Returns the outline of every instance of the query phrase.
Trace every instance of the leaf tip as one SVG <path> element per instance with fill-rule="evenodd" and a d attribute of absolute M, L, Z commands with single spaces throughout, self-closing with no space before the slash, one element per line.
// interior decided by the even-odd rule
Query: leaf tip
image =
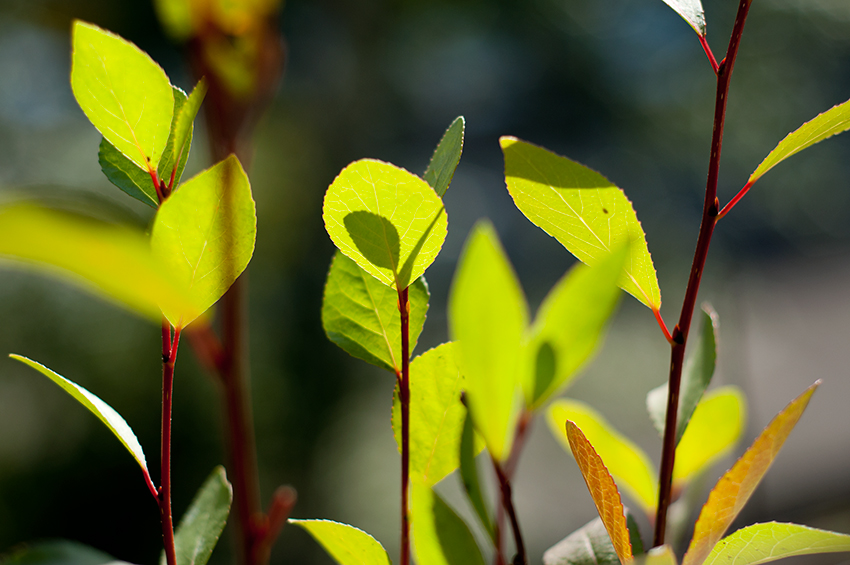
<path fill-rule="evenodd" d="M 499 139 L 500 145 L 503 150 L 507 149 L 509 147 L 515 143 L 519 142 L 519 139 L 513 136 L 501 136 Z"/>

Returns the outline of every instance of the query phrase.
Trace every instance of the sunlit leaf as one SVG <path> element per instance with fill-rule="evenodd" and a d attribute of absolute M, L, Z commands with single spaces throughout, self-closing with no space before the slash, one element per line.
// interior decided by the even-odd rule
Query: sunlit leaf
<path fill-rule="evenodd" d="M 289 519 L 288 522 L 304 529 L 341 565 L 391 565 L 391 561 L 385 549 L 370 535 L 352 526 L 328 520 L 305 520 Z"/>
<path fill-rule="evenodd" d="M 3 565 L 128 565 L 124 562 L 117 560 L 109 555 L 93 548 L 77 542 L 65 540 L 51 540 L 26 545 L 14 551 L 3 559 Z"/>
<path fill-rule="evenodd" d="M 706 34 L 706 25 L 703 7 L 700 0 L 664 0 L 664 2 L 678 13 L 699 35 L 704 37 Z"/>
<path fill-rule="evenodd" d="M 192 141 L 194 120 L 199 110 L 207 90 L 206 82 L 202 78 L 188 97 L 180 89 L 175 88 L 175 106 L 171 128 L 164 152 L 158 170 L 159 177 L 164 181 L 166 185 L 176 187 L 179 183 L 188 158 Z M 180 104 L 177 103 L 178 96 L 181 100 Z"/>
<path fill-rule="evenodd" d="M 220 466 L 215 468 L 199 490 L 175 531 L 175 552 L 177 565 L 205 565 L 209 559 L 225 526 L 229 514 L 233 496 L 232 486 L 227 480 L 224 468 Z M 166 565 L 166 558 L 163 551 L 160 558 L 160 565 Z"/>
<path fill-rule="evenodd" d="M 850 535 L 817 529 L 795 524 L 771 522 L 748 526 L 720 540 L 705 560 L 704 565 L 755 565 L 793 556 L 840 552 L 850 552 Z"/>
<path fill-rule="evenodd" d="M 532 368 L 524 385 L 527 402 L 531 409 L 536 408 L 565 387 L 597 348 L 607 322 L 613 313 L 620 295 L 616 282 L 622 270 L 628 249 L 624 247 L 592 268 L 580 264 L 575 266 L 556 284 L 543 301 L 530 332 L 530 361 Z"/>
<path fill-rule="evenodd" d="M 464 387 L 464 380 L 457 366 L 455 343 L 448 342 L 430 350 L 415 358 L 410 365 L 409 471 L 411 478 L 431 487 L 459 467 L 460 445 L 466 410 L 460 400 L 461 391 Z M 392 421 L 394 435 L 400 450 L 401 443 L 401 407 L 396 386 L 394 398 Z M 478 442 L 475 453 L 480 452 L 483 446 Z"/>
<path fill-rule="evenodd" d="M 197 317 L 202 311 L 191 296 L 151 253 L 149 239 L 140 231 L 115 225 L 97 222 L 77 216 L 30 205 L 16 205 L 0 209 L 0 258 L 16 260 L 111 299 L 131 310 L 160 324 L 163 316 L 160 308 L 179 313 L 187 319 Z"/>
<path fill-rule="evenodd" d="M 413 480 L 411 484 L 411 507 L 413 552 L 417 563 L 424 565 L 485 565 L 479 548 L 467 525 L 441 497 L 428 486 Z"/>
<path fill-rule="evenodd" d="M 570 421 L 566 421 L 566 430 L 572 452 L 578 464 L 597 509 L 600 517 L 607 531 L 620 562 L 624 565 L 632 559 L 632 548 L 623 505 L 617 487 L 602 460 L 577 425 Z"/>
<path fill-rule="evenodd" d="M 746 420 L 746 400 L 741 390 L 733 386 L 726 386 L 707 392 L 693 414 L 691 422 L 676 450 L 673 478 L 675 484 L 682 485 L 716 461 L 730 452 L 744 431 Z"/>
<path fill-rule="evenodd" d="M 139 168 L 136 164 L 123 154 L 103 137 L 99 146 L 98 159 L 102 171 L 109 181 L 130 196 L 154 208 L 158 207 L 159 203 L 157 193 L 150 174 L 148 170 Z"/>
<path fill-rule="evenodd" d="M 354 261 L 337 251 L 335 255 L 327 278 L 322 305 L 322 324 L 329 339 L 351 355 L 396 373 L 401 371 L 401 326 L 397 291 L 383 284 L 358 266 Z M 421 277 L 407 288 L 410 305 L 409 337 L 410 351 L 414 349 L 424 324 L 428 307 L 429 293 L 425 279 Z"/>
<path fill-rule="evenodd" d="M 695 525 L 693 537 L 683 561 L 683 565 L 701 565 L 731 524 L 750 497 L 778 453 L 793 428 L 801 416 L 820 381 L 819 380 L 793 401 L 781 412 L 776 416 L 733 467 L 723 475 L 712 490 Z"/>
<path fill-rule="evenodd" d="M 174 105 L 172 87 L 164 71 L 146 54 L 131 43 L 94 25 L 77 20 L 73 27 L 73 46 L 71 84 L 74 95 L 81 108 L 92 123 L 109 142 L 142 169 L 156 169 L 168 138 Z"/>
<path fill-rule="evenodd" d="M 460 365 L 466 380 L 467 402 L 477 431 L 481 434 L 492 456 L 498 460 L 506 458 L 510 451 L 519 405 L 519 374 L 523 364 L 522 338 L 528 323 L 527 305 L 520 285 L 491 224 L 483 222 L 476 225 L 468 239 L 453 281 L 449 303 L 449 325 L 451 338 L 458 343 Z"/>
<path fill-rule="evenodd" d="M 436 148 L 428 167 L 423 178 L 434 190 L 441 198 L 448 189 L 460 159 L 463 147 L 465 127 L 465 119 L 461 116 L 454 120 L 447 130 Z"/>
<path fill-rule="evenodd" d="M 436 257 L 446 237 L 447 219 L 442 200 L 425 181 L 401 168 L 377 160 L 363 159 L 347 166 L 330 185 L 324 197 L 323 217 L 327 231 L 335 245 L 362 268 L 389 286 L 402 289 L 421 276 Z"/>
<path fill-rule="evenodd" d="M 467 412 L 464 421 L 461 439 L 460 452 L 460 472 L 461 480 L 468 498 L 486 532 L 493 540 L 495 536 L 493 521 L 481 489 L 475 457 L 480 450 L 476 437 L 471 417 Z"/>
<path fill-rule="evenodd" d="M 703 307 L 701 340 L 696 341 L 695 348 L 684 364 L 681 378 L 679 404 L 677 415 L 676 444 L 679 443 L 703 394 L 710 382 L 715 370 L 717 350 L 718 319 L 715 311 L 706 303 Z M 649 392 L 646 399 L 647 407 L 651 420 L 663 438 L 666 417 L 668 387 L 666 383 Z"/>
<path fill-rule="evenodd" d="M 656 312 L 660 308 L 661 300 L 656 273 L 648 250 L 644 233 L 631 204 L 622 191 L 601 175 L 571 160 L 512 137 L 501 137 L 500 141 L 505 159 L 505 172 L 508 189 L 516 205 L 529 220 L 556 239 L 581 261 L 593 266 L 620 246 L 630 244 L 630 255 L 618 284 L 626 291 Z"/>
<path fill-rule="evenodd" d="M 253 253 L 256 234 L 256 214 L 249 181 L 238 159 L 233 155 L 189 180 L 161 204 L 154 221 L 151 238 L 153 252 L 190 292 L 202 310 L 206 310 L 218 300 L 247 266 Z M 181 316 L 176 312 L 163 308 L 163 312 L 173 326 L 183 327 L 193 320 Z"/>
<path fill-rule="evenodd" d="M 25 364 L 38 371 L 59 386 L 93 414 L 112 432 L 130 453 L 142 469 L 145 476 L 149 477 L 145 456 L 143 450 L 131 428 L 123 418 L 110 406 L 86 389 L 76 384 L 41 364 L 25 357 L 11 353 L 9 357 Z"/>
<path fill-rule="evenodd" d="M 671 546 L 667 545 L 663 545 L 650 549 L 646 554 L 635 557 L 634 565 L 677 565 L 677 560 Z"/>
<path fill-rule="evenodd" d="M 547 421 L 555 438 L 567 449 L 571 449 L 571 443 L 564 434 L 565 424 L 570 420 L 580 428 L 583 434 L 592 445 L 606 467 L 622 490 L 639 504 L 645 512 L 650 513 L 656 509 L 658 494 L 656 472 L 650 460 L 641 448 L 615 430 L 600 414 L 584 403 L 569 399 L 559 399 L 554 401 L 547 411 Z"/>
<path fill-rule="evenodd" d="M 748 184 L 752 184 L 777 164 L 789 157 L 825 139 L 850 129 L 850 99 L 819 115 L 784 138 L 777 146 L 762 162 L 750 177 Z"/>
<path fill-rule="evenodd" d="M 596 518 L 547 550 L 543 556 L 543 565 L 618 565 L 620 561 L 609 536 L 601 519 Z M 633 553 L 637 555 L 643 553 L 643 547 L 637 524 L 627 509 L 626 519 L 629 530 Z"/>

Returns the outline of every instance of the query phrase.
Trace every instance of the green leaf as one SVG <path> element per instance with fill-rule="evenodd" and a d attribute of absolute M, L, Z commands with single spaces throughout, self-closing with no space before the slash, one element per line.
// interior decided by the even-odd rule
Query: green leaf
<path fill-rule="evenodd" d="M 224 293 L 247 266 L 253 253 L 256 234 L 256 213 L 248 178 L 238 159 L 233 155 L 189 180 L 161 204 L 154 221 L 151 239 L 152 251 L 189 291 L 203 312 L 212 306 Z M 184 327 L 193 320 L 171 310 L 163 309 L 164 314 L 174 327 Z"/>
<path fill-rule="evenodd" d="M 744 431 L 746 420 L 746 400 L 741 390 L 733 386 L 719 387 L 707 393 L 694 412 L 691 423 L 677 447 L 673 477 L 675 484 L 680 487 L 722 457 L 730 452 Z"/>
<path fill-rule="evenodd" d="M 706 25 L 703 7 L 700 0 L 664 0 L 664 2 L 679 14 L 700 36 L 705 37 L 706 33 Z"/>
<path fill-rule="evenodd" d="M 225 526 L 229 514 L 233 496 L 232 486 L 228 481 L 223 467 L 217 466 L 199 490 L 180 522 L 175 532 L 176 565 L 206 565 Z M 166 565 L 166 558 L 163 551 L 160 558 L 160 565 Z"/>
<path fill-rule="evenodd" d="M 487 222 L 481 222 L 474 227 L 468 239 L 453 281 L 449 302 L 449 325 L 451 338 L 458 343 L 460 365 L 466 380 L 467 403 L 477 430 L 482 436 L 491 455 L 498 460 L 504 460 L 510 452 L 519 406 L 518 399 L 520 370 L 524 367 L 522 341 L 528 322 L 527 304 L 518 280 L 506 256 L 494 228 Z"/>
<path fill-rule="evenodd" d="M 705 561 L 703 565 L 755 565 L 793 556 L 841 552 L 850 552 L 850 535 L 817 529 L 795 524 L 772 522 L 748 526 L 724 538 L 717 543 Z"/>
<path fill-rule="evenodd" d="M 322 307 L 322 323 L 328 338 L 351 355 L 395 373 L 401 373 L 401 333 L 398 292 L 383 284 L 358 266 L 354 261 L 337 251 L 332 262 L 325 288 Z M 414 349 L 424 324 L 428 307 L 429 291 L 423 276 L 409 286 L 408 296 L 410 304 L 409 338 L 410 350 Z"/>
<path fill-rule="evenodd" d="M 7 556 L 2 562 L 5 565 L 126 565 L 125 562 L 117 560 L 109 555 L 86 545 L 77 542 L 65 540 L 52 540 L 29 544 Z"/>
<path fill-rule="evenodd" d="M 461 115 L 452 122 L 436 148 L 429 165 L 423 177 L 440 197 L 444 195 L 451 182 L 462 153 L 465 130 L 465 119 Z"/>
<path fill-rule="evenodd" d="M 677 418 L 676 443 L 679 443 L 704 392 L 712 379 L 715 370 L 717 350 L 717 336 L 719 329 L 717 314 L 710 305 L 704 304 L 703 309 L 702 339 L 696 342 L 696 347 L 685 363 L 681 378 L 679 404 Z M 666 418 L 668 387 L 666 383 L 649 392 L 646 399 L 647 409 L 652 421 L 659 433 L 663 437 Z"/>
<path fill-rule="evenodd" d="M 543 555 L 543 565 L 619 565 L 620 561 L 605 527 L 601 519 L 597 517 L 550 548 Z M 643 547 L 637 524 L 629 511 L 626 509 L 626 519 L 634 555 L 643 554 Z"/>
<path fill-rule="evenodd" d="M 193 133 L 193 124 L 207 90 L 206 82 L 202 78 L 187 98 L 184 92 L 174 86 L 175 104 L 171 128 L 164 152 L 158 170 L 158 176 L 165 182 L 166 186 L 177 187 L 189 156 Z"/>
<path fill-rule="evenodd" d="M 478 516 L 483 527 L 490 537 L 495 543 L 495 531 L 491 515 L 481 489 L 475 457 L 478 452 L 476 437 L 471 417 L 467 411 L 464 421 L 461 439 L 460 452 L 460 474 L 463 485 L 472 506 Z"/>
<path fill-rule="evenodd" d="M 479 548 L 467 525 L 442 498 L 427 485 L 412 480 L 411 485 L 411 507 L 413 552 L 417 563 L 421 565 L 485 565 Z"/>
<path fill-rule="evenodd" d="M 504 155 L 507 187 L 516 205 L 529 220 L 556 239 L 581 261 L 593 266 L 621 245 L 631 244 L 629 259 L 618 283 L 624 290 L 655 311 L 660 310 L 661 298 L 654 266 L 648 250 L 644 233 L 631 204 L 622 191 L 601 175 L 571 160 L 512 137 L 501 137 L 500 141 Z"/>
<path fill-rule="evenodd" d="M 36 370 L 53 381 L 98 418 L 118 439 L 130 453 L 142 469 L 145 476 L 149 480 L 149 475 L 143 450 L 131 428 L 123 418 L 110 406 L 86 389 L 65 378 L 39 363 L 20 355 L 10 354 L 9 357 L 27 365 Z"/>
<path fill-rule="evenodd" d="M 154 208 L 158 207 L 159 203 L 158 196 L 149 172 L 140 168 L 104 138 L 99 145 L 98 158 L 102 171 L 109 181 L 130 196 Z"/>
<path fill-rule="evenodd" d="M 663 545 L 650 549 L 646 554 L 636 557 L 635 565 L 677 565 L 677 560 L 671 546 L 667 545 Z"/>
<path fill-rule="evenodd" d="M 402 169 L 381 161 L 365 159 L 349 164 L 329 187 L 324 198 L 323 217 L 327 231 L 335 245 L 362 268 L 389 286 L 403 289 L 422 275 L 438 254 L 446 236 L 447 217 L 441 200 L 427 182 Z"/>
<path fill-rule="evenodd" d="M 181 41 L 188 39 L 191 35 L 193 31 L 192 10 L 191 12 L 190 0 L 154 0 L 154 5 L 159 19 L 163 27 L 172 38 Z"/>
<path fill-rule="evenodd" d="M 94 25 L 77 20 L 73 27 L 73 46 L 71 84 L 74 95 L 81 108 L 92 123 L 109 142 L 142 169 L 155 171 L 169 135 L 174 103 L 171 85 L 164 71 L 146 54 L 133 44 Z"/>
<path fill-rule="evenodd" d="M 584 403 L 569 399 L 558 399 L 551 404 L 547 412 L 547 421 L 554 436 L 567 450 L 571 450 L 569 441 L 564 432 L 566 421 L 572 421 L 577 425 L 601 459 L 621 490 L 637 502 L 646 513 L 653 513 L 657 504 L 658 492 L 655 469 L 647 456 L 642 449 L 614 429 L 600 414 Z"/>
<path fill-rule="evenodd" d="M 819 115 L 785 137 L 769 155 L 764 159 L 751 176 L 747 184 L 751 185 L 777 164 L 789 157 L 825 139 L 850 129 L 850 100 L 849 100 Z"/>
<path fill-rule="evenodd" d="M 533 370 L 528 373 L 524 388 L 529 409 L 535 409 L 568 385 L 572 378 L 594 352 L 621 294 L 616 284 L 629 250 L 625 246 L 592 268 L 579 264 L 572 268 L 551 290 L 541 306 L 531 332 L 529 351 Z"/>
<path fill-rule="evenodd" d="M 23 262 L 44 272 L 82 286 L 160 324 L 162 319 L 161 308 L 178 313 L 187 319 L 197 317 L 201 312 L 191 296 L 151 253 L 149 240 L 142 232 L 119 226 L 97 222 L 78 216 L 29 205 L 16 205 L 0 209 L 0 257 Z"/>
<path fill-rule="evenodd" d="M 457 366 L 455 344 L 448 342 L 428 351 L 414 359 L 410 366 L 410 393 L 409 470 L 411 478 L 422 482 L 427 486 L 432 486 L 458 468 L 461 437 L 466 410 L 460 400 L 461 391 L 464 387 L 464 380 Z M 392 426 L 397 445 L 401 448 L 401 409 L 397 386 L 394 395 Z M 484 445 L 478 445 L 476 453 L 482 449 Z"/>
<path fill-rule="evenodd" d="M 352 526 L 328 520 L 305 520 L 289 519 L 288 522 L 304 529 L 341 565 L 391 565 L 391 561 L 385 549 L 370 535 Z"/>

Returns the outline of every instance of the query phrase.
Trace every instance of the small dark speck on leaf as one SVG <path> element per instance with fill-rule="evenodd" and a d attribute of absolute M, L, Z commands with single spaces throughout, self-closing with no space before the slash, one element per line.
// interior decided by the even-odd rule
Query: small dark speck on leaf
<path fill-rule="evenodd" d="M 608 210 L 605 208 L 602 209 L 602 210 L 604 214 L 608 214 Z"/>

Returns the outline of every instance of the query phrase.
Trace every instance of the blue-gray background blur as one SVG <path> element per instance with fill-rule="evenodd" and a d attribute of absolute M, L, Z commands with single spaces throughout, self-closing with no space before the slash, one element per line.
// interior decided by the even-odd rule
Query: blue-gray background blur
<path fill-rule="evenodd" d="M 446 201 L 451 229 L 442 253 L 428 272 L 433 302 L 418 352 L 447 340 L 445 302 L 463 240 L 477 218 L 490 217 L 500 234 L 534 308 L 574 260 L 514 208 L 503 182 L 499 135 L 515 135 L 571 157 L 604 173 L 627 192 L 641 218 L 660 278 L 668 324 L 677 318 L 700 216 L 713 112 L 714 77 L 692 30 L 660 0 L 289 0 L 280 16 L 290 55 L 279 93 L 256 133 L 252 178 L 260 231 L 249 277 L 252 379 L 264 501 L 278 484 L 291 483 L 301 493 L 295 516 L 332 518 L 354 524 L 374 534 L 395 556 L 398 536 L 398 459 L 389 426 L 393 376 L 349 357 L 324 338 L 319 315 L 324 278 L 333 250 L 321 221 L 321 196 L 338 171 L 352 160 L 373 156 L 421 173 L 443 130 L 457 114 L 467 117 L 466 149 Z M 744 517 L 747 521 L 785 519 L 850 532 L 850 324 L 850 135 L 810 149 L 769 173 L 717 229 L 701 296 L 717 307 L 722 325 L 719 382 L 740 384 L 751 398 L 746 440 L 751 440 L 778 410 L 817 378 L 826 380 Z M 4 0 L 0 6 L 0 191 L 75 207 L 92 207 L 142 226 L 152 211 L 109 185 L 96 163 L 99 136 L 76 105 L 68 85 L 70 19 L 86 19 L 121 34 L 150 53 L 182 88 L 192 85 L 182 54 L 163 35 L 150 4 L 142 0 Z M 98 422 L 45 379 L 10 360 L 0 360 L 0 554 L 22 541 L 56 537 L 78 539 L 132 563 L 155 563 L 160 547 L 158 515 L 134 462 Z M 752 8 L 731 90 L 719 191 L 721 203 L 729 199 L 782 136 L 850 95 L 850 4 L 845 0 L 758 0 Z M 158 328 L 67 285 L 0 264 L 0 353 L 15 352 L 37 359 L 95 392 L 116 408 L 134 428 L 153 462 L 158 460 L 160 372 Z M 665 379 L 669 351 L 648 310 L 625 296 L 603 351 L 569 393 L 594 405 L 657 459 L 661 445 L 644 412 L 644 393 Z M 517 473 L 517 505 L 535 563 L 546 548 L 592 518 L 595 512 L 575 466 L 539 421 Z M 179 357 L 174 416 L 174 506 L 179 516 L 212 466 L 223 462 L 218 392 L 185 346 Z M 288 528 L 273 553 L 273 563 L 330 563 L 303 532 Z M 719 59 L 725 49 L 737 1 L 705 0 L 710 42 Z M 209 165 L 202 122 L 198 124 L 189 174 Z M 226 537 L 212 560 L 229 563 L 231 541 Z M 441 487 L 451 499 L 458 489 L 451 479 Z"/>

